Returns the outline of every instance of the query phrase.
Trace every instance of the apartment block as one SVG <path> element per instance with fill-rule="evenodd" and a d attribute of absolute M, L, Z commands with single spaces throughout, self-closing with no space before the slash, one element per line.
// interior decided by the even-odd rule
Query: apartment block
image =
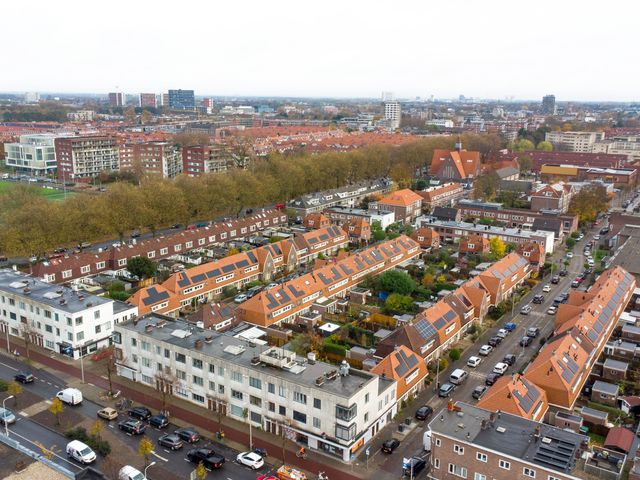
<path fill-rule="evenodd" d="M 620 154 L 594 153 L 559 151 L 544 152 L 546 151 L 529 151 L 525 153 L 532 161 L 532 171 L 539 172 L 544 164 L 562 165 L 570 165 L 586 167 L 609 168 L 625 168 L 627 161 L 627 156 Z"/>
<path fill-rule="evenodd" d="M 181 150 L 169 142 L 153 141 L 149 142 L 123 144 L 120 149 L 120 170 L 133 170 L 141 172 L 145 174 L 156 175 L 166 178 L 173 178 L 183 171 L 183 162 Z"/>
<path fill-rule="evenodd" d="M 437 206 L 445 206 L 450 207 L 454 205 L 457 200 L 464 196 L 465 191 L 462 185 L 463 184 L 451 182 L 428 188 L 422 191 L 415 192 L 423 198 L 422 207 L 430 211 Z"/>
<path fill-rule="evenodd" d="M 107 135 L 91 135 L 93 136 L 59 137 L 54 140 L 58 180 L 65 182 L 89 182 L 103 172 L 118 171 L 120 167 L 119 156 L 119 146 L 117 138 Z"/>
<path fill-rule="evenodd" d="M 394 213 L 396 223 L 410 224 L 414 222 L 417 217 L 421 214 L 422 208 L 422 197 L 415 192 L 409 189 L 403 189 L 388 194 L 378 200 L 369 203 L 369 208 L 373 211 L 390 211 Z"/>
<path fill-rule="evenodd" d="M 137 308 L 120 302 L 64 287 L 54 286 L 28 275 L 9 269 L 0 269 L 0 332 L 9 336 L 28 338 L 30 343 L 72 358 L 79 358 L 110 344 L 115 324 L 138 315 Z"/>
<path fill-rule="evenodd" d="M 125 105 L 125 101 L 124 94 L 120 92 L 110 92 L 108 95 L 109 105 L 112 107 L 121 107 Z"/>
<path fill-rule="evenodd" d="M 143 108 L 156 108 L 157 104 L 156 103 L 156 94 L 154 93 L 140 93 L 139 96 L 139 106 Z"/>
<path fill-rule="evenodd" d="M 174 109 L 189 110 L 195 110 L 195 101 L 194 90 L 187 90 L 175 89 L 168 91 L 168 103 L 169 107 Z"/>
<path fill-rule="evenodd" d="M 604 132 L 559 131 L 557 132 L 547 132 L 545 135 L 545 140 L 551 143 L 556 148 L 554 149 L 580 153 L 591 153 L 593 144 L 604 139 Z"/>
<path fill-rule="evenodd" d="M 220 173 L 228 170 L 231 157 L 222 146 L 210 145 L 205 146 L 184 146 L 182 152 L 182 170 L 184 174 L 194 177 L 198 177 L 210 173 Z"/>
<path fill-rule="evenodd" d="M 396 414 L 396 383 L 393 379 L 350 368 L 346 361 L 338 369 L 333 365 L 297 357 L 295 353 L 279 347 L 253 344 L 243 339 L 198 328 L 187 322 L 153 314 L 117 325 L 114 340 L 118 357 L 118 375 L 154 388 L 168 388 L 156 380 L 158 373 L 169 372 L 178 379 L 168 387 L 170 394 L 213 412 L 217 411 L 277 436 L 286 436 L 307 449 L 320 451 L 348 463 Z"/>
<path fill-rule="evenodd" d="M 57 136 L 53 134 L 33 134 L 31 135 L 21 135 L 18 142 L 4 144 L 5 156 L 5 165 L 15 169 L 17 173 L 26 174 L 32 176 L 44 176 L 55 173 L 57 166 L 55 146 L 55 140 Z"/>
<path fill-rule="evenodd" d="M 625 155 L 630 163 L 640 160 L 640 136 L 634 135 L 615 135 L 604 140 L 598 142 L 592 145 L 591 153 L 603 153 L 617 155 Z"/>

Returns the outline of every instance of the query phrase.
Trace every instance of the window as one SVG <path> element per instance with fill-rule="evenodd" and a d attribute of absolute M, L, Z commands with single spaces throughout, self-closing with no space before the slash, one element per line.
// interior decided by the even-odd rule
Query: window
<path fill-rule="evenodd" d="M 102 326 L 100 325 L 96 325 L 95 328 L 95 333 L 97 334 L 101 333 Z"/>
<path fill-rule="evenodd" d="M 211 391 L 215 391 L 215 382 L 211 381 L 209 381 L 208 384 L 208 389 Z"/>
<path fill-rule="evenodd" d="M 76 318 L 75 319 L 75 325 L 78 326 L 83 324 L 83 319 L 82 317 L 78 317 Z"/>
<path fill-rule="evenodd" d="M 467 478 L 467 469 L 464 467 L 456 465 L 450 463 L 448 466 L 448 472 L 456 476 L 463 478 Z"/>
<path fill-rule="evenodd" d="M 137 347 L 137 339 L 135 338 L 131 338 L 131 346 L 133 347 Z M 68 321 L 70 320 L 68 319 L 67 319 Z"/>
<path fill-rule="evenodd" d="M 180 363 L 186 363 L 186 356 L 183 354 L 175 352 L 175 360 Z"/>
<path fill-rule="evenodd" d="M 203 386 L 203 378 L 198 376 L 193 375 L 192 377 L 193 381 L 193 384 L 200 386 Z"/>
<path fill-rule="evenodd" d="M 250 377 L 249 380 L 249 385 L 257 389 L 262 389 L 262 383 L 260 379 L 252 377 Z"/>
<path fill-rule="evenodd" d="M 438 458 L 434 458 L 433 463 L 433 465 L 435 469 L 439 469 L 440 467 L 440 459 Z"/>
<path fill-rule="evenodd" d="M 224 377 L 224 373 L 225 371 L 224 367 L 220 366 L 218 368 L 218 375 Z"/>
<path fill-rule="evenodd" d="M 176 377 L 181 380 L 186 380 L 186 372 L 185 372 L 181 370 L 176 369 Z"/>
<path fill-rule="evenodd" d="M 369 402 L 369 393 L 366 393 L 365 398 L 365 404 Z"/>
<path fill-rule="evenodd" d="M 232 371 L 231 374 L 231 380 L 236 381 L 234 382 L 242 383 L 242 377 L 243 377 L 242 373 L 236 371 Z"/>
<path fill-rule="evenodd" d="M 256 406 L 261 407 L 262 405 L 262 400 L 256 396 L 250 395 L 250 404 Z"/>
<path fill-rule="evenodd" d="M 454 444 L 453 451 L 459 455 L 464 455 L 464 447 L 460 446 L 461 445 Z"/>
<path fill-rule="evenodd" d="M 364 416 L 364 421 L 366 424 L 369 420 L 369 414 L 367 411 Z"/>
<path fill-rule="evenodd" d="M 170 350 L 166 348 L 164 350 L 164 357 L 166 358 L 170 358 Z"/>
<path fill-rule="evenodd" d="M 81 331 L 77 333 L 76 337 L 77 341 L 81 341 L 85 339 L 84 333 L 85 332 Z"/>
<path fill-rule="evenodd" d="M 321 399 L 315 398 L 314 399 L 314 408 L 319 409 L 321 409 Z"/>
<path fill-rule="evenodd" d="M 560 480 L 560 478 L 550 475 L 548 476 L 548 480 Z"/>
<path fill-rule="evenodd" d="M 474 475 L 474 480 L 487 480 L 487 479 L 486 475 L 482 474 L 476 472 Z"/>
<path fill-rule="evenodd" d="M 204 403 L 205 401 L 205 397 L 201 395 L 194 393 L 192 393 L 192 399 L 200 403 Z"/>
<path fill-rule="evenodd" d="M 231 392 L 231 397 L 240 400 L 244 399 L 243 398 L 243 393 L 239 391 L 232 389 Z"/>
<path fill-rule="evenodd" d="M 321 429 L 321 422 L 320 418 L 316 417 L 313 417 L 313 427 L 319 429 Z"/>
<path fill-rule="evenodd" d="M 534 478 L 536 477 L 536 472 L 534 469 L 526 467 L 524 467 L 523 470 L 523 475 L 527 477 Z"/>
<path fill-rule="evenodd" d="M 215 372 L 215 365 L 213 364 L 208 364 L 209 373 L 214 374 Z"/>
<path fill-rule="evenodd" d="M 286 399 L 287 392 L 286 388 L 284 386 L 279 386 L 278 388 L 280 398 L 281 397 L 285 397 Z"/>
<path fill-rule="evenodd" d="M 141 365 L 144 367 L 150 368 L 151 367 L 151 363 L 150 359 L 145 357 L 141 357 Z"/>
<path fill-rule="evenodd" d="M 336 418 L 345 421 L 349 421 L 356 417 L 357 411 L 357 406 L 355 403 L 349 407 L 342 406 L 340 405 L 336 405 Z"/>
<path fill-rule="evenodd" d="M 140 346 L 141 350 L 149 352 L 151 351 L 151 347 L 148 341 L 141 340 L 141 344 Z"/>
<path fill-rule="evenodd" d="M 268 393 L 273 394 L 275 394 L 275 384 L 271 383 L 268 383 Z"/>
<path fill-rule="evenodd" d="M 342 440 L 347 440 L 347 441 L 351 440 L 355 437 L 357 428 L 355 422 L 347 427 L 337 424 L 335 428 L 335 437 Z"/>
<path fill-rule="evenodd" d="M 225 389 L 224 385 L 218 384 L 218 392 L 219 394 L 223 394 L 225 393 Z"/>
<path fill-rule="evenodd" d="M 510 462 L 500 459 L 499 462 L 499 467 L 504 469 L 506 470 L 510 470 Z"/>
<path fill-rule="evenodd" d="M 262 416 L 258 413 L 251 411 L 250 412 L 250 420 L 254 423 L 262 424 Z"/>
<path fill-rule="evenodd" d="M 52 326 L 48 325 L 45 325 L 45 331 L 52 334 L 53 330 Z"/>
<path fill-rule="evenodd" d="M 293 410 L 293 419 L 299 422 L 306 424 L 307 419 L 306 414 Z"/>
<path fill-rule="evenodd" d="M 294 392 L 293 397 L 294 401 L 295 401 L 302 404 L 306 404 L 307 402 L 307 397 L 306 395 L 299 392 Z"/>
<path fill-rule="evenodd" d="M 272 402 L 268 402 L 268 410 L 271 412 L 275 412 L 275 403 Z"/>
<path fill-rule="evenodd" d="M 192 361 L 192 365 L 194 368 L 201 369 L 203 368 L 203 362 L 202 360 L 193 358 Z"/>
<path fill-rule="evenodd" d="M 235 416 L 242 418 L 244 415 L 244 410 L 242 407 L 235 405 L 231 404 L 230 409 L 230 413 Z"/>
<path fill-rule="evenodd" d="M 476 455 L 476 459 L 479 461 L 484 462 L 486 463 L 488 459 L 487 455 L 483 453 L 477 452 Z"/>

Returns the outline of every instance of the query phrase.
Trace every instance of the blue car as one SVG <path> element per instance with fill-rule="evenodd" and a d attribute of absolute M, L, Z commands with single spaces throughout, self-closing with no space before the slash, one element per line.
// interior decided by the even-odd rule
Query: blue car
<path fill-rule="evenodd" d="M 516 324 L 512 322 L 507 322 L 509 323 L 505 323 L 503 327 L 504 329 L 510 332 L 514 331 L 516 328 Z"/>

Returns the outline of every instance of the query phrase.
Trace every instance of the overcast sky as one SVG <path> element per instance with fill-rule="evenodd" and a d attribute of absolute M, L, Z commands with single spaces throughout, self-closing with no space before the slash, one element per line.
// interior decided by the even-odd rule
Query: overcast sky
<path fill-rule="evenodd" d="M 612 0 L 606 2 L 590 0 L 484 0 L 360 1 L 356 0 L 160 1 L 22 1 L 3 2 L 1 38 L 4 61 L 0 81 L 0 91 L 81 92 L 165 92 L 170 88 L 194 89 L 197 95 L 231 95 L 339 97 L 379 97 L 382 91 L 393 91 L 397 97 L 466 97 L 536 99 L 553 92 L 558 100 L 639 100 L 640 66 L 637 56 L 640 2 Z"/>

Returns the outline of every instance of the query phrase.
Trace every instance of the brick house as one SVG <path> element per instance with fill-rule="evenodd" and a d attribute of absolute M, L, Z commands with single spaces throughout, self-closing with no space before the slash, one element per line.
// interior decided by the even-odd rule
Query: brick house
<path fill-rule="evenodd" d="M 469 151 L 459 148 L 453 151 L 449 151 L 442 149 L 435 149 L 429 171 L 429 175 L 440 179 L 453 180 L 465 180 L 475 178 L 480 174 L 481 166 L 480 152 L 476 151 Z"/>
<path fill-rule="evenodd" d="M 371 239 L 371 229 L 368 221 L 363 218 L 353 218 L 343 223 L 341 227 L 347 234 L 349 238 L 349 242 L 353 244 L 368 243 Z"/>
<path fill-rule="evenodd" d="M 481 235 L 473 234 L 469 234 L 471 235 L 461 237 L 459 243 L 459 248 L 458 250 L 461 255 L 472 254 L 486 254 L 490 252 L 490 240 Z"/>
<path fill-rule="evenodd" d="M 440 238 L 437 232 L 431 228 L 425 227 L 421 227 L 414 230 L 411 235 L 412 239 L 420 244 L 421 248 L 429 251 L 438 249 L 440 246 Z"/>
<path fill-rule="evenodd" d="M 330 221 L 321 211 L 316 213 L 311 213 L 305 216 L 303 222 L 303 226 L 310 229 L 318 229 L 326 227 L 330 225 Z"/>
<path fill-rule="evenodd" d="M 552 210 L 556 210 L 566 214 L 570 201 L 574 194 L 574 191 L 571 185 L 560 182 L 559 183 L 549 184 L 544 186 L 531 194 L 531 211 Z"/>
<path fill-rule="evenodd" d="M 607 358 L 603 365 L 603 371 L 602 378 L 609 381 L 616 382 L 626 379 L 627 374 L 629 366 L 627 362 L 625 362 L 609 358 Z"/>
<path fill-rule="evenodd" d="M 417 217 L 421 214 L 422 206 L 422 197 L 416 193 L 409 189 L 402 189 L 391 193 L 376 201 L 369 204 L 370 210 L 392 211 L 395 215 L 396 222 L 404 224 L 410 224 L 414 222 Z"/>

